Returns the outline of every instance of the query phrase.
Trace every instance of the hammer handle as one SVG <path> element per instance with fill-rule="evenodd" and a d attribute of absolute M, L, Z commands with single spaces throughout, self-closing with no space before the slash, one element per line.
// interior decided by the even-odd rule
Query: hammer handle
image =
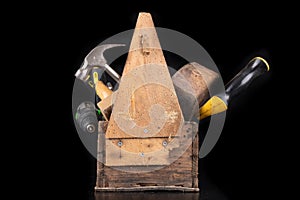
<path fill-rule="evenodd" d="M 107 64 L 104 65 L 105 68 L 107 73 L 118 83 L 119 83 L 120 79 L 120 75 Z"/>

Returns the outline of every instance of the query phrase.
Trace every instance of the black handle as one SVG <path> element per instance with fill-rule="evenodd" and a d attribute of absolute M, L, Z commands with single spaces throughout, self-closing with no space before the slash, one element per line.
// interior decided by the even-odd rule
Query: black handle
<path fill-rule="evenodd" d="M 267 62 L 263 58 L 259 57 L 255 57 L 230 81 L 226 84 L 225 88 L 225 98 L 227 102 L 228 103 L 232 97 L 237 95 L 247 88 L 254 79 L 268 71 L 269 71 L 269 66 Z"/>

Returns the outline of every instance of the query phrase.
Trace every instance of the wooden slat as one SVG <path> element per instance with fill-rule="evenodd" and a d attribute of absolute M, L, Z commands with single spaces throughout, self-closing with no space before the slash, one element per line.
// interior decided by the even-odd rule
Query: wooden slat
<path fill-rule="evenodd" d="M 97 104 L 97 105 L 101 111 L 106 121 L 109 121 L 111 115 L 113 102 L 113 98 L 116 93 L 116 92 L 113 93 L 111 93 L 113 94 L 105 98 L 98 103 Z"/>
<path fill-rule="evenodd" d="M 105 147 L 106 147 L 105 143 L 106 141 L 105 137 L 105 133 L 107 129 L 108 122 L 106 121 L 99 121 L 98 126 L 98 132 L 97 151 L 97 172 L 96 187 L 104 187 L 106 186 L 105 182 L 106 178 L 105 177 L 105 173 L 104 169 L 105 169 L 104 165 L 106 158 L 106 151 Z"/>
<path fill-rule="evenodd" d="M 111 166 L 129 166 L 143 165 L 141 166 L 150 165 L 166 165 L 170 164 L 169 150 L 163 147 L 162 143 L 169 138 L 148 138 L 146 139 L 122 139 L 122 146 L 118 148 L 117 144 L 120 140 L 108 140 L 106 145 L 107 157 L 106 161 L 106 165 Z"/>
<path fill-rule="evenodd" d="M 199 192 L 199 188 L 182 187 L 178 186 L 144 186 L 142 187 L 128 187 L 130 188 L 122 187 L 117 188 L 111 187 L 103 188 L 99 187 L 95 187 L 95 190 L 99 192 L 134 192 L 157 191 L 171 191 L 190 192 Z M 174 197 L 177 198 L 178 198 L 178 194 Z M 198 200 L 198 198 L 193 198 L 196 200 Z M 198 197 L 197 195 L 196 197 Z M 138 197 L 137 199 L 139 199 Z"/>
<path fill-rule="evenodd" d="M 199 135 L 197 134 L 194 139 L 193 143 L 192 144 L 192 173 L 191 171 L 192 175 L 192 187 L 197 188 L 199 187 L 198 182 L 199 178 L 198 180 L 198 169 L 199 153 Z"/>
<path fill-rule="evenodd" d="M 197 133 L 198 129 L 197 123 L 193 122 L 185 122 L 182 128 L 180 133 L 175 137 L 163 137 L 159 138 L 155 137 L 149 138 L 129 138 L 107 139 L 106 142 L 106 166 L 115 166 L 144 165 L 169 165 L 180 157 L 192 143 L 193 139 Z"/>
<path fill-rule="evenodd" d="M 132 139 L 120 139 L 122 140 L 117 139 L 107 140 L 111 142 L 112 146 L 114 146 L 121 149 L 132 153 L 136 153 L 137 154 L 142 152 L 145 153 L 149 153 L 164 150 L 167 148 L 163 146 L 163 142 L 167 142 L 169 141 L 168 138 L 148 138 L 144 139 L 138 138 L 134 138 Z M 118 147 L 118 143 L 121 142 L 122 142 L 122 146 L 120 147 Z M 132 146 L 136 144 L 138 146 Z"/>

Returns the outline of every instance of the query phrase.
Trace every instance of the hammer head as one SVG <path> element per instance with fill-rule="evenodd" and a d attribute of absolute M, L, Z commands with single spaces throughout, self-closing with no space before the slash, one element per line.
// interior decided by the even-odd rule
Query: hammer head
<path fill-rule="evenodd" d="M 103 54 L 105 50 L 115 47 L 121 46 L 125 46 L 125 44 L 103 44 L 105 45 L 100 45 L 91 50 L 87 56 L 85 57 L 84 62 L 80 69 L 76 72 L 75 76 L 85 82 L 88 79 L 90 71 L 95 67 L 104 67 L 105 64 L 107 64 L 107 62 Z"/>

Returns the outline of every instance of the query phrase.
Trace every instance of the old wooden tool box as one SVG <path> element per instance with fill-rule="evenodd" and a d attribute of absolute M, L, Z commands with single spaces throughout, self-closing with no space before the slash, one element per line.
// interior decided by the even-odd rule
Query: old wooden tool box
<path fill-rule="evenodd" d="M 185 120 L 180 106 L 178 100 L 157 35 L 150 13 L 140 13 L 138 18 L 120 83 L 118 90 L 114 92 L 112 96 L 99 103 L 102 108 L 106 104 L 113 104 L 111 114 L 108 121 L 99 121 L 98 148 L 97 177 L 95 191 L 137 191 L 160 190 L 174 190 L 194 192 L 199 191 L 198 180 L 198 152 L 199 154 L 198 124 L 194 122 Z"/>

